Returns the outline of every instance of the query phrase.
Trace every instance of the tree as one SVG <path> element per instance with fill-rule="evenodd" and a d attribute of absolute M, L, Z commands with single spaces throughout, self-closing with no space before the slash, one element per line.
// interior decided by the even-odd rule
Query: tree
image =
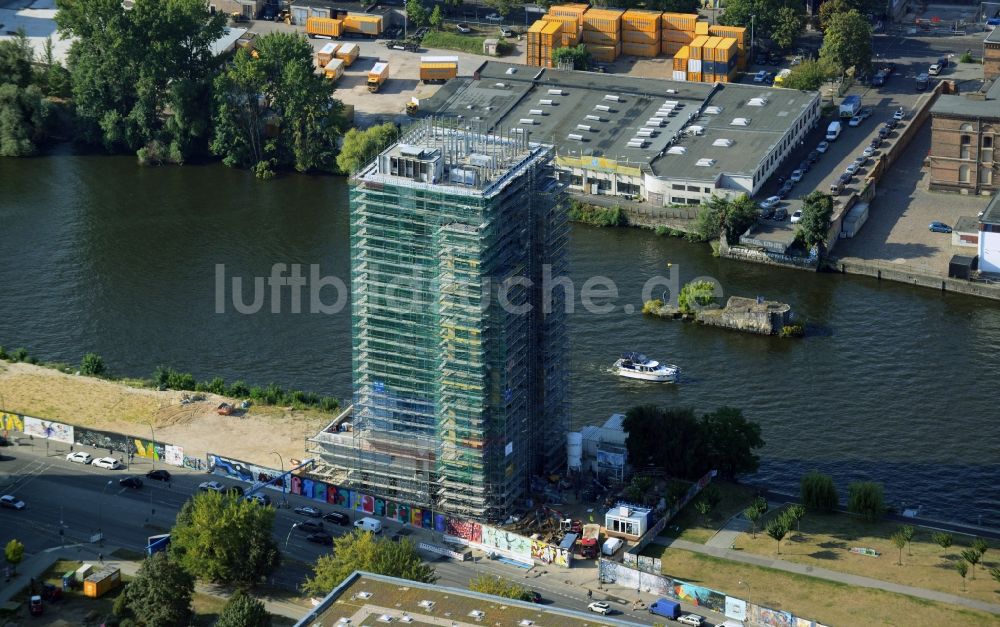
<path fill-rule="evenodd" d="M 697 13 L 701 5 L 700 0 L 650 0 L 647 4 L 647 8 L 658 11 L 678 13 L 686 13 L 688 14 Z"/>
<path fill-rule="evenodd" d="M 818 60 L 807 59 L 792 69 L 790 74 L 785 80 L 782 86 L 787 88 L 808 91 L 817 91 L 827 81 L 840 73 L 836 68 L 831 67 L 831 63 L 827 60 L 822 59 Z"/>
<path fill-rule="evenodd" d="M 81 361 L 80 370 L 81 374 L 88 376 L 100 376 L 106 373 L 106 367 L 102 357 L 94 353 L 86 353 Z"/>
<path fill-rule="evenodd" d="M 962 578 L 963 591 L 965 591 L 965 579 L 968 572 L 968 564 L 963 559 L 962 561 L 958 561 L 955 565 L 956 570 Z"/>
<path fill-rule="evenodd" d="M 649 465 L 656 465 L 659 461 L 660 451 L 662 447 L 662 441 L 656 436 L 664 411 L 656 405 L 645 405 L 635 406 L 627 410 L 623 422 L 623 429 L 626 433 L 626 446 L 630 462 L 639 468 Z"/>
<path fill-rule="evenodd" d="M 56 61 L 51 37 L 47 37 L 44 44 L 42 60 L 45 69 L 38 72 L 40 81 L 46 96 L 51 96 L 64 98 L 69 96 L 71 92 L 71 80 L 68 70 Z"/>
<path fill-rule="evenodd" d="M 394 141 L 398 134 L 398 128 L 393 124 L 389 122 L 362 130 L 353 127 L 346 133 L 340 152 L 335 160 L 340 171 L 346 174 L 353 174 L 377 156 L 383 149 Z"/>
<path fill-rule="evenodd" d="M 232 584 L 246 587 L 256 585 L 276 569 L 280 562 L 280 553 L 272 535 L 275 515 L 275 509 L 240 499 L 232 494 L 207 492 L 198 494 L 184 504 L 171 531 L 171 557 L 177 559 L 179 564 L 193 576 L 213 582 Z"/>
<path fill-rule="evenodd" d="M 572 69 L 579 70 L 585 70 L 589 68 L 591 57 L 591 53 L 583 43 L 573 47 L 560 47 L 555 49 L 552 54 L 553 60 L 556 64 L 568 64 Z"/>
<path fill-rule="evenodd" d="M 503 597 L 517 600 L 528 601 L 532 600 L 534 592 L 525 586 L 500 576 L 495 576 L 484 574 L 480 574 L 469 581 L 469 589 L 475 592 Z"/>
<path fill-rule="evenodd" d="M 794 523 L 797 531 L 800 531 L 800 520 L 804 517 L 806 510 L 804 506 L 800 504 L 793 504 L 787 508 L 785 512 L 786 520 L 789 524 L 790 528 Z"/>
<path fill-rule="evenodd" d="M 971 567 L 972 579 L 975 580 L 975 567 L 980 561 L 981 555 L 973 548 L 961 550 L 961 556 L 964 561 L 968 562 Z"/>
<path fill-rule="evenodd" d="M 848 502 L 847 507 L 849 511 L 862 517 L 869 522 L 874 522 L 881 518 L 885 510 L 884 503 L 883 487 L 881 483 L 866 481 L 858 481 L 850 484 L 848 491 Z"/>
<path fill-rule="evenodd" d="M 774 27 L 771 36 L 772 41 L 781 49 L 786 49 L 790 48 L 803 29 L 805 20 L 801 12 L 798 7 L 788 6 L 782 6 L 778 10 Z"/>
<path fill-rule="evenodd" d="M 194 586 L 194 578 L 164 552 L 159 552 L 147 557 L 142 563 L 136 575 L 126 586 L 123 595 L 126 599 L 124 603 L 128 611 L 147 625 L 161 625 L 165 627 L 183 627 L 189 624 Z"/>
<path fill-rule="evenodd" d="M 314 575 L 306 580 L 302 589 L 305 594 L 313 596 L 324 596 L 348 577 L 355 569 L 427 583 L 431 583 L 437 579 L 432 566 L 423 563 L 413 543 L 406 539 L 398 542 L 377 537 L 373 534 L 360 530 L 335 539 L 332 554 L 321 556 L 313 566 Z"/>
<path fill-rule="evenodd" d="M 643 502 L 652 488 L 654 483 L 652 478 L 647 476 L 638 476 L 633 478 L 629 485 L 625 491 L 626 495 L 631 501 L 639 503 Z"/>
<path fill-rule="evenodd" d="M 990 574 L 993 579 L 998 583 L 1000 583 L 1000 567 L 995 567 L 990 569 Z"/>
<path fill-rule="evenodd" d="M 943 549 L 947 549 L 952 546 L 953 540 L 952 534 L 945 532 L 935 532 L 932 536 L 932 540 L 939 545 Z"/>
<path fill-rule="evenodd" d="M 729 200 L 714 196 L 709 199 L 699 212 L 696 219 L 693 238 L 702 241 L 713 240 L 719 236 L 724 228 L 728 242 L 736 242 L 743 233 L 756 221 L 759 212 L 756 204 L 747 195 L 743 194 L 733 200 Z"/>
<path fill-rule="evenodd" d="M 988 542 L 982 538 L 976 537 L 972 542 L 971 546 L 978 554 L 981 560 L 989 548 Z"/>
<path fill-rule="evenodd" d="M 796 230 L 796 237 L 802 241 L 808 248 L 824 244 L 829 232 L 833 210 L 833 201 L 830 195 L 818 191 L 814 191 L 803 198 L 803 206 L 801 219 Z"/>
<path fill-rule="evenodd" d="M 443 22 L 443 16 L 440 4 L 435 6 L 428 19 L 429 25 L 436 30 L 440 29 Z"/>
<path fill-rule="evenodd" d="M 515 6 L 519 6 L 519 3 L 515 0 L 486 0 L 485 4 L 495 9 L 498 14 L 506 18 Z"/>
<path fill-rule="evenodd" d="M 681 289 L 678 296 L 678 304 L 680 311 L 686 314 L 692 314 L 696 311 L 704 308 L 714 303 L 716 297 L 715 292 L 716 288 L 716 284 L 708 281 L 693 281 L 684 285 Z"/>
<path fill-rule="evenodd" d="M 764 446 L 760 425 L 744 417 L 740 409 L 729 407 L 721 407 L 714 412 L 703 415 L 700 422 L 701 436 L 705 444 L 705 453 L 708 467 L 717 470 L 722 478 L 733 480 L 740 474 L 748 474 L 758 471 L 760 459 L 753 451 Z"/>
<path fill-rule="evenodd" d="M 820 29 L 824 31 L 828 28 L 831 22 L 832 18 L 836 15 L 849 12 L 851 10 L 856 8 L 851 0 L 826 0 L 819 6 L 818 17 Z"/>
<path fill-rule="evenodd" d="M 18 539 L 11 539 L 5 546 L 5 559 L 12 567 L 14 573 L 16 573 L 16 566 L 23 560 L 24 552 L 24 545 Z"/>
<path fill-rule="evenodd" d="M 755 39 L 773 39 L 773 35 L 780 21 L 781 9 L 785 7 L 791 8 L 798 13 L 800 4 L 789 0 L 728 0 L 725 5 L 725 11 L 719 18 L 719 23 L 732 26 L 742 26 L 746 28 L 748 36 L 751 25 L 751 17 L 752 15 Z"/>
<path fill-rule="evenodd" d="M 774 518 L 767 524 L 765 529 L 767 534 L 777 542 L 777 554 L 780 554 L 780 543 L 787 534 L 789 530 L 789 527 L 785 518 L 780 516 Z"/>
<path fill-rule="evenodd" d="M 627 411 L 623 426 L 627 434 L 626 445 L 630 459 L 639 467 L 651 465 L 661 467 L 670 475 L 679 478 L 698 478 L 708 469 L 700 427 L 693 410 L 686 408 L 663 409 L 652 405 L 632 407 Z"/>
<path fill-rule="evenodd" d="M 13 37 L 0 41 L 0 157 L 30 156 L 36 153 L 38 145 L 44 138 L 50 107 L 44 102 L 41 90 L 35 85 L 32 65 L 34 57 L 32 48 L 23 30 L 19 30 Z"/>
<path fill-rule="evenodd" d="M 428 14 L 426 9 L 420 0 L 407 0 L 405 6 L 406 16 L 409 24 L 419 27 L 427 25 L 428 19 Z"/>
<path fill-rule="evenodd" d="M 136 0 L 131 10 L 124 11 L 116 0 L 57 0 L 56 23 L 60 34 L 73 39 L 68 58 L 75 110 L 80 124 L 80 136 L 87 141 L 102 143 L 109 150 L 144 151 L 143 160 L 153 162 L 166 159 L 180 161 L 207 148 L 210 108 L 196 104 L 207 102 L 207 92 L 216 62 L 211 46 L 223 33 L 225 18 L 221 12 L 213 16 L 204 0 Z"/>
<path fill-rule="evenodd" d="M 872 56 L 871 35 L 871 27 L 867 19 L 855 10 L 844 13 L 838 13 L 832 16 L 829 24 L 824 34 L 822 46 L 820 50 L 820 58 L 828 60 L 836 66 L 842 72 L 852 67 L 864 70 L 870 69 Z"/>
<path fill-rule="evenodd" d="M 915 528 L 908 525 L 904 525 L 899 529 L 899 533 L 902 535 L 905 540 L 907 545 L 908 555 L 912 555 L 911 550 L 910 544 L 915 534 Z"/>
<path fill-rule="evenodd" d="M 239 589 L 227 602 L 220 613 L 214 627 L 270 627 L 272 623 L 271 616 L 261 601 L 250 596 Z"/>
<path fill-rule="evenodd" d="M 902 566 L 902 550 L 907 543 L 907 539 L 901 529 L 891 534 L 890 538 L 893 544 L 899 550 L 898 565 Z"/>
<path fill-rule="evenodd" d="M 756 501 L 744 510 L 744 514 L 751 523 L 752 532 L 752 536 L 755 540 L 756 526 L 766 511 L 761 509 Z"/>
<path fill-rule="evenodd" d="M 816 512 L 829 513 L 837 507 L 839 500 L 832 477 L 813 469 L 803 476 L 800 482 L 800 494 L 802 502 L 807 509 Z"/>
<path fill-rule="evenodd" d="M 707 500 L 703 498 L 698 498 L 694 503 L 695 510 L 702 516 L 707 516 L 713 508 L 712 503 Z"/>

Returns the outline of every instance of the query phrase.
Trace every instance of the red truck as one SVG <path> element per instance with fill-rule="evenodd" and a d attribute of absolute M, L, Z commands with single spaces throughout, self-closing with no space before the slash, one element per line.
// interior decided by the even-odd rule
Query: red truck
<path fill-rule="evenodd" d="M 599 552 L 600 524 L 588 524 L 582 526 L 582 536 L 580 540 L 580 548 L 579 552 L 582 557 L 588 559 L 593 559 L 597 557 Z"/>

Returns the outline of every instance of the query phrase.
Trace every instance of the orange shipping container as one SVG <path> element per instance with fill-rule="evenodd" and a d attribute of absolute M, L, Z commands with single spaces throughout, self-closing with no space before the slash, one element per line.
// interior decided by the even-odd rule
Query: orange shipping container
<path fill-rule="evenodd" d="M 584 30 L 618 33 L 621 29 L 623 10 L 605 9 L 592 9 L 583 15 L 583 26 Z"/>
<path fill-rule="evenodd" d="M 677 42 L 685 44 L 689 44 L 695 38 L 694 34 L 689 32 L 670 29 L 665 29 L 661 31 L 661 40 L 666 41 Z"/>
<path fill-rule="evenodd" d="M 675 42 L 661 41 L 661 54 L 669 56 L 673 55 L 683 49 L 689 47 L 679 42 Z"/>
<path fill-rule="evenodd" d="M 702 74 L 699 72 L 687 72 L 687 80 L 693 82 L 701 82 Z"/>
<path fill-rule="evenodd" d="M 729 26 L 713 25 L 709 27 L 709 33 L 710 35 L 737 39 L 740 48 L 744 48 L 747 36 L 746 34 L 747 30 L 743 27 Z"/>
<path fill-rule="evenodd" d="M 582 25 L 583 21 L 583 15 L 589 10 L 589 5 L 580 3 L 570 4 L 554 5 L 549 9 L 548 14 L 555 16 L 568 16 L 576 19 L 578 25 Z"/>
<path fill-rule="evenodd" d="M 694 32 L 698 21 L 698 14 L 683 14 L 666 12 L 662 14 L 661 21 L 663 28 L 671 28 L 676 30 L 680 30 Z"/>
<path fill-rule="evenodd" d="M 686 71 L 689 57 L 689 48 L 685 45 L 673 56 L 673 69 L 675 70 Z"/>
<path fill-rule="evenodd" d="M 702 48 L 702 59 L 706 61 L 714 61 L 715 47 L 722 41 L 722 37 L 709 37 Z"/>
<path fill-rule="evenodd" d="M 622 28 L 624 29 L 645 32 L 654 32 L 659 31 L 661 22 L 661 13 L 652 11 L 634 10 L 628 10 L 622 16 Z"/>
<path fill-rule="evenodd" d="M 341 20 L 318 17 L 308 17 L 306 24 L 306 32 L 309 37 L 323 36 L 326 37 L 340 37 L 342 32 L 342 24 Z"/>
<path fill-rule="evenodd" d="M 621 36 L 621 40 L 625 43 L 655 44 L 659 47 L 660 38 L 658 33 L 654 33 L 628 30 L 623 30 Z"/>
<path fill-rule="evenodd" d="M 722 40 L 718 43 L 714 49 L 715 53 L 714 57 L 717 62 L 727 62 L 737 57 L 739 51 L 736 38 L 722 38 Z"/>
<path fill-rule="evenodd" d="M 707 73 L 703 73 L 701 82 L 712 83 L 716 82 L 715 81 L 715 74 Z"/>
<path fill-rule="evenodd" d="M 704 21 L 697 21 L 695 27 L 695 34 L 700 35 L 709 35 L 709 24 Z"/>
<path fill-rule="evenodd" d="M 622 55 L 651 58 L 659 55 L 659 44 L 657 43 L 648 44 L 627 42 L 622 44 Z"/>
<path fill-rule="evenodd" d="M 690 43 L 690 58 L 699 60 L 703 59 L 703 49 L 709 38 L 706 36 L 698 36 Z"/>
<path fill-rule="evenodd" d="M 613 62 L 620 54 L 620 46 L 594 45 L 588 45 L 587 48 L 591 55 L 596 61 L 603 62 Z"/>
<path fill-rule="evenodd" d="M 602 45 L 612 45 L 617 44 L 620 40 L 620 34 L 614 33 L 608 33 L 596 31 L 584 31 L 582 34 L 582 41 L 586 43 Z"/>
<path fill-rule="evenodd" d="M 343 28 L 345 32 L 349 32 L 358 33 L 371 36 L 376 36 L 381 34 L 383 30 L 383 23 L 382 16 L 364 15 L 358 15 L 350 14 L 343 18 Z"/>

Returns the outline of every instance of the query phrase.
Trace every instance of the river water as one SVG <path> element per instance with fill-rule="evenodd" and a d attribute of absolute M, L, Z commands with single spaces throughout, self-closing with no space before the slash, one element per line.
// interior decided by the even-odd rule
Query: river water
<path fill-rule="evenodd" d="M 606 230 L 574 225 L 570 251 L 577 306 L 570 320 L 573 426 L 591 424 L 638 403 L 692 406 L 703 411 L 730 404 L 761 424 L 767 444 L 756 480 L 795 493 L 800 474 L 813 467 L 834 475 L 843 496 L 851 479 L 884 481 L 890 504 L 920 505 L 922 515 L 1000 526 L 1000 412 L 989 386 L 1000 365 L 1000 308 L 992 302 L 856 277 L 807 273 L 725 261 L 712 257 L 710 248 L 633 229 Z M 0 162 L 0 345 L 27 347 L 42 360 L 76 362 L 87 351 L 99 352 L 116 375 L 147 376 L 161 363 L 206 379 L 217 375 L 350 397 L 350 312 L 310 313 L 309 287 L 304 288 L 300 313 L 294 313 L 288 291 L 276 302 L 265 289 L 260 313 L 238 314 L 230 286 L 217 303 L 217 270 L 244 280 L 243 303 L 252 303 L 252 277 L 268 277 L 276 263 L 316 265 L 320 275 L 348 279 L 347 190 L 342 178 L 287 176 L 266 183 L 218 165 L 139 169 L 131 157 L 64 155 Z M 789 303 L 808 322 L 809 336 L 801 340 L 779 340 L 641 316 L 642 287 L 650 277 L 674 273 L 680 284 L 698 276 L 715 277 L 727 295 L 764 296 Z M 622 381 L 609 373 L 610 364 L 622 350 L 639 350 L 681 366 L 685 376 L 678 386 Z M 579 292 L 587 278 L 601 275 L 613 280 L 620 292 L 610 313 L 585 312 Z M 335 310 L 336 286 L 320 291 L 321 302 Z"/>

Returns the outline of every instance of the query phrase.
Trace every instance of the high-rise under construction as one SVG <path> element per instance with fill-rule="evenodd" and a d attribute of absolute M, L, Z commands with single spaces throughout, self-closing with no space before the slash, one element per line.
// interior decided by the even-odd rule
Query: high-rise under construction
<path fill-rule="evenodd" d="M 564 290 L 543 286 L 543 278 L 564 276 L 568 228 L 560 188 L 551 171 L 552 147 L 531 142 L 523 133 L 481 132 L 452 128 L 428 119 L 416 125 L 353 177 L 350 203 L 353 364 L 354 377 L 352 451 L 335 455 L 348 469 L 346 482 L 376 495 L 443 512 L 484 520 L 505 519 L 526 496 L 531 475 L 549 472 L 564 463 L 564 432 L 567 388 Z"/>

